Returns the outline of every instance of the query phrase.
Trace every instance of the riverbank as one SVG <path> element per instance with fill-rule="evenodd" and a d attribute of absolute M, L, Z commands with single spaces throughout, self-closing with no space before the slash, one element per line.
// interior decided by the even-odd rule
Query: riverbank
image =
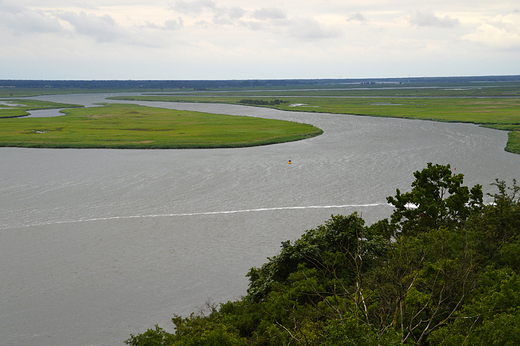
<path fill-rule="evenodd" d="M 9 147 L 53 148 L 104 148 L 127 149 L 167 149 L 248 147 L 295 141 L 320 135 L 323 131 L 311 125 L 286 121 L 239 116 L 223 115 L 184 111 L 124 104 L 110 104 L 102 107 L 67 109 L 63 110 L 64 116 L 47 118 L 3 119 L 0 131 L 0 146 Z"/>
<path fill-rule="evenodd" d="M 127 96 L 114 97 L 115 100 L 186 102 L 199 102 L 241 104 L 292 111 L 345 114 L 380 117 L 388 117 L 449 122 L 471 123 L 495 129 L 509 131 L 509 139 L 504 150 L 520 155 L 520 98 L 512 95 L 517 95 L 509 87 L 501 97 L 489 97 L 487 93 L 481 93 L 482 96 L 468 96 L 464 94 L 456 94 L 452 97 L 434 96 L 403 97 L 399 96 L 389 97 L 377 97 L 377 91 L 373 90 L 372 96 L 352 96 L 346 91 L 334 91 L 334 96 L 323 96 L 323 91 L 308 92 L 302 96 L 302 92 L 294 92 L 292 97 L 286 91 L 283 96 L 271 97 L 259 92 L 253 96 L 223 95 L 193 94 L 183 94 Z M 257 100 L 256 104 L 252 102 L 245 102 L 252 99 Z M 497 90 L 490 89 L 494 96 Z M 437 91 L 436 95 L 444 95 Z M 389 94 L 387 89 L 384 94 Z"/>
<path fill-rule="evenodd" d="M 0 99 L 0 119 L 13 118 L 17 118 L 24 117 L 29 115 L 29 111 L 38 110 L 52 109 L 69 108 L 79 108 L 83 107 L 82 105 L 70 104 L 36 100 L 24 99 Z"/>

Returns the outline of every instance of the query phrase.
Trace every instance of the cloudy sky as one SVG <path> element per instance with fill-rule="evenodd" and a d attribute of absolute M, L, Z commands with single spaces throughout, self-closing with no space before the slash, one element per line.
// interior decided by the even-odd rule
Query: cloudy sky
<path fill-rule="evenodd" d="M 520 75 L 520 2 L 516 0 L 305 0 L 165 0 L 0 0 L 0 79 L 271 79 L 294 78 L 341 78 L 435 76 L 501 75 Z"/>

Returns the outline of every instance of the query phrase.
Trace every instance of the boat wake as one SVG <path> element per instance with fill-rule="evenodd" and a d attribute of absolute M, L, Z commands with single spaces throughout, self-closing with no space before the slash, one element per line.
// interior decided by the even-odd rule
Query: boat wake
<path fill-rule="evenodd" d="M 389 206 L 389 203 L 373 203 L 371 204 L 352 204 L 338 205 L 316 206 L 298 206 L 276 207 L 270 207 L 246 209 L 222 211 L 195 212 L 189 213 L 173 213 L 159 214 L 137 215 L 113 216 L 92 218 L 88 218 L 72 220 L 52 220 L 28 224 L 21 226 L 17 226 L 22 228 L 52 225 L 63 224 L 68 224 L 89 222 L 136 219 L 157 218 L 188 217 L 191 216 L 203 216 L 220 215 L 246 213 L 265 212 L 273 211 L 294 210 L 319 209 L 338 209 L 345 208 L 370 207 Z"/>

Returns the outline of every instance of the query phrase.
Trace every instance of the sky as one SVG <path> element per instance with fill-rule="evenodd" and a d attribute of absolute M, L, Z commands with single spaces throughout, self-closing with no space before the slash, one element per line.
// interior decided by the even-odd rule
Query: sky
<path fill-rule="evenodd" d="M 176 80 L 364 78 L 509 75 L 520 75 L 520 1 L 516 0 L 278 0 L 173 0 L 169 1 L 145 0 L 0 0 L 0 79 L 93 80 Z"/>

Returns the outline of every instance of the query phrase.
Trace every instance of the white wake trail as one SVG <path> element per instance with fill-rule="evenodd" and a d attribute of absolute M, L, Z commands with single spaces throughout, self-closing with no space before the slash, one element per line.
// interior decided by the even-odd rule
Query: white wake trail
<path fill-rule="evenodd" d="M 87 222 L 136 219 L 151 218 L 180 217 L 214 215 L 235 214 L 239 213 L 262 212 L 270 211 L 293 210 L 318 209 L 331 209 L 344 208 L 367 207 L 388 206 L 388 203 L 373 203 L 369 204 L 353 204 L 339 205 L 317 206 L 298 206 L 276 207 L 270 207 L 247 209 L 220 211 L 197 212 L 187 213 L 175 213 L 159 214 L 137 215 L 115 216 L 69 220 L 53 220 L 18 226 L 23 228 L 30 227 L 63 224 L 69 224 Z"/>

